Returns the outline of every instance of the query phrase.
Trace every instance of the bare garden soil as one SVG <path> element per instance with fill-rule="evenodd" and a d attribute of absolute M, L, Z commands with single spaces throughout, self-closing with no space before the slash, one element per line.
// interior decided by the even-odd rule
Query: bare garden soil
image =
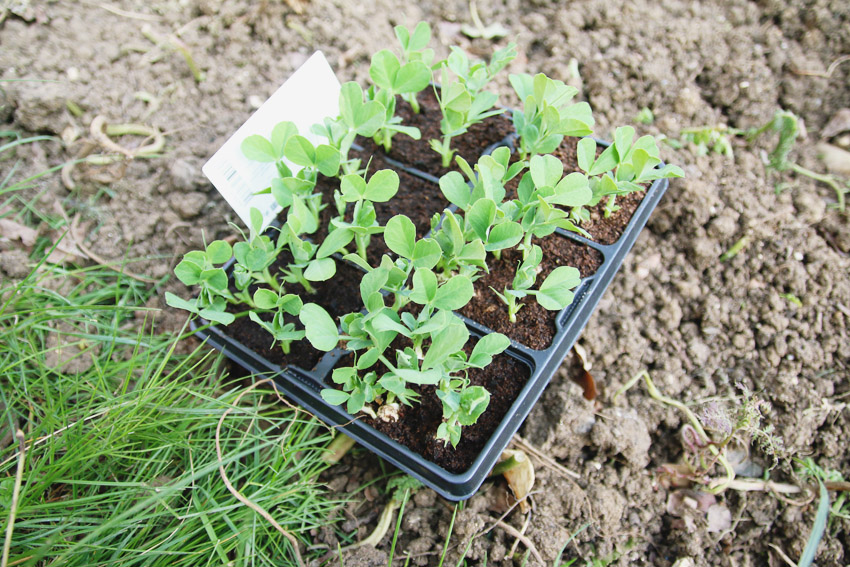
<path fill-rule="evenodd" d="M 534 458 L 537 478 L 529 512 L 512 511 L 502 521 L 524 536 L 511 555 L 516 538 L 496 523 L 510 503 L 503 480 L 488 481 L 457 515 L 446 563 L 456 565 L 466 547 L 468 565 L 520 565 L 528 544 L 550 565 L 570 535 L 587 523 L 562 558 L 609 559 L 616 565 L 783 565 L 775 546 L 797 561 L 814 522 L 817 503 L 801 495 L 789 500 L 769 493 L 727 490 L 714 501 L 728 522 L 718 522 L 703 509 L 680 505 L 687 493 L 669 484 L 661 467 L 683 459 L 682 414 L 651 399 L 640 384 L 615 399 L 614 392 L 645 369 L 663 394 L 685 402 L 699 415 L 710 404 L 731 410 L 741 407 L 741 385 L 772 404 L 764 422 L 784 444 L 770 479 L 797 484 L 795 458 L 811 457 L 822 467 L 850 475 L 850 228 L 847 215 L 830 208 L 833 190 L 806 178 L 766 172 L 762 157 L 776 142 L 765 137 L 753 145 L 734 137 L 732 158 L 661 143 L 663 159 L 684 167 L 687 178 L 673 182 L 580 338 L 600 394 L 588 403 L 562 366 L 519 434 L 555 464 Z M 0 129 L 57 138 L 19 149 L 16 176 L 32 174 L 92 151 L 101 152 L 89 129 L 97 115 L 114 124 L 137 122 L 165 132 L 166 147 L 155 157 L 133 160 L 120 167 L 79 164 L 64 176 L 46 175 L 21 200 L 50 215 L 60 207 L 79 220 L 89 249 L 102 259 L 165 257 L 131 265 L 136 273 L 157 279 L 167 275 L 184 252 L 233 233 L 234 214 L 201 174 L 200 166 L 277 86 L 315 50 L 322 49 L 341 79 L 367 84 L 370 54 L 395 43 L 391 26 L 429 20 L 435 31 L 433 44 L 442 57 L 452 43 L 482 57 L 508 40 L 466 39 L 459 26 L 470 21 L 467 2 L 414 3 L 310 1 L 299 14 L 287 2 L 132 0 L 94 3 L 60 0 L 48 3 L 18 2 L 0 26 Z M 850 64 L 829 65 L 850 52 L 850 7 L 842 0 L 661 0 L 562 2 L 477 2 L 485 22 L 506 25 L 521 54 L 509 72 L 542 72 L 575 85 L 595 111 L 598 138 L 610 139 L 614 125 L 634 124 L 639 133 L 678 139 L 683 128 L 710 125 L 745 129 L 766 123 L 780 107 L 801 115 L 807 128 L 791 157 L 812 170 L 825 171 L 815 149 L 829 120 L 850 104 Z M 420 490 L 406 508 L 395 553 L 397 564 L 437 565 L 454 508 L 428 490 Z M 324 478 L 333 491 L 351 492 L 383 474 L 383 467 L 367 451 L 355 451 Z M 850 563 L 850 525 L 836 517 L 818 549 L 817 565 L 838 566 Z M 370 499 L 341 512 L 343 530 L 364 537 L 373 527 L 387 496 L 371 490 Z M 20 279 L 29 251 L 15 238 L 1 238 L 0 276 Z M 154 45 L 141 30 L 146 25 L 161 37 L 180 36 L 206 77 L 196 83 L 184 59 L 166 43 Z M 346 566 L 386 565 L 390 538 L 342 557 Z M 160 330 L 179 330 L 186 314 L 163 310 L 157 322 Z M 316 544 L 336 550 L 336 537 L 331 529 L 311 534 Z M 756 445 L 745 463 L 768 467 L 775 462 Z M 497 86 L 504 106 L 516 106 L 505 76 Z M 718 258 L 743 237 L 747 245 L 725 263 Z M 656 115 L 649 126 L 632 120 L 644 106 Z M 140 137 L 123 136 L 114 141 L 130 149 L 145 143 Z M 181 295 L 188 293 L 174 278 L 160 288 Z M 5 178 L 17 160 L 0 162 L 0 178 Z"/>

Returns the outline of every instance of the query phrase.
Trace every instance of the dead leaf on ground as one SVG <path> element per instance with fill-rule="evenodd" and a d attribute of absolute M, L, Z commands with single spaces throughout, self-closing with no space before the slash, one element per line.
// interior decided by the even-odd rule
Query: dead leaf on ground
<path fill-rule="evenodd" d="M 39 236 L 39 231 L 9 219 L 0 219 L 0 240 L 19 241 L 28 249 L 32 250 Z M 53 242 L 59 242 L 49 255 L 46 261 L 52 263 L 60 263 L 69 260 L 89 259 L 87 255 L 76 247 L 72 241 L 57 231 L 53 231 L 45 235 Z"/>
<path fill-rule="evenodd" d="M 850 152 L 827 143 L 821 142 L 816 145 L 816 149 L 821 160 L 825 163 L 827 170 L 831 173 L 846 176 L 850 176 Z"/>
<path fill-rule="evenodd" d="M 535 477 L 534 469 L 531 461 L 524 452 L 516 450 L 504 450 L 500 458 L 499 463 L 512 459 L 515 461 L 515 466 L 504 472 L 503 475 L 507 481 L 509 486 L 515 497 L 520 503 L 520 509 L 525 514 L 529 509 L 529 505 L 526 498 L 533 488 Z"/>
<path fill-rule="evenodd" d="M 583 395 L 586 400 L 591 401 L 597 397 L 597 389 L 593 378 L 589 371 L 592 367 L 592 363 L 588 362 L 586 350 L 578 343 L 574 345 L 572 352 L 573 355 L 571 363 L 567 369 L 568 377 L 583 389 Z"/>
<path fill-rule="evenodd" d="M 821 135 L 825 139 L 831 138 L 846 131 L 850 131 L 850 108 L 843 108 L 838 111 L 830 120 L 824 128 Z"/>

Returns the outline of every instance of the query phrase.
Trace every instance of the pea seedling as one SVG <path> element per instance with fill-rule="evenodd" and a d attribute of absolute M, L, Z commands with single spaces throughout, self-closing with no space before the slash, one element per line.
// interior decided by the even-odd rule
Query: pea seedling
<path fill-rule="evenodd" d="M 540 264 L 543 258 L 542 250 L 538 245 L 533 245 L 530 251 L 520 264 L 516 272 L 511 288 L 505 288 L 503 294 L 492 288 L 495 294 L 508 306 L 509 318 L 512 323 L 517 323 L 516 315 L 523 305 L 519 300 L 529 295 L 535 296 L 539 304 L 547 310 L 562 310 L 571 303 L 574 297 L 572 289 L 580 284 L 580 274 L 576 268 L 565 266 L 556 267 L 545 279 L 537 290 L 531 289 L 536 281 Z"/>
<path fill-rule="evenodd" d="M 442 140 L 430 140 L 431 148 L 442 156 L 442 167 L 449 167 L 455 151 L 451 147 L 451 139 L 468 131 L 469 127 L 489 117 L 503 113 L 505 109 L 494 109 L 499 96 L 483 89 L 494 77 L 501 70 L 517 56 L 516 44 L 512 43 L 506 47 L 496 51 L 488 64 L 481 61 L 471 64 L 468 57 L 460 48 L 453 47 L 448 59 L 441 66 L 441 85 L 437 97 L 443 116 L 441 123 Z M 449 77 L 449 69 L 457 77 L 453 80 Z"/>

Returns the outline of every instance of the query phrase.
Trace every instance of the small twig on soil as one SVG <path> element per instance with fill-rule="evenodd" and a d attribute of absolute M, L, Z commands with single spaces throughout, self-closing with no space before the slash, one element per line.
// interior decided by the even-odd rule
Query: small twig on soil
<path fill-rule="evenodd" d="M 533 542 L 518 530 L 512 526 L 498 519 L 495 524 L 495 525 L 501 528 L 511 536 L 523 543 L 532 554 L 541 564 L 546 564 Z"/>
<path fill-rule="evenodd" d="M 531 514 L 527 514 L 526 518 L 522 528 L 520 531 L 521 534 L 524 535 L 530 523 L 531 518 Z M 513 544 L 508 554 L 508 557 L 512 557 L 516 552 L 516 550 L 520 541 L 519 539 L 515 539 Z"/>
<path fill-rule="evenodd" d="M 205 80 L 205 76 L 196 63 L 187 45 L 181 40 L 174 35 L 164 38 L 155 32 L 150 26 L 146 24 L 142 27 L 141 31 L 144 36 L 158 47 L 169 46 L 181 54 L 188 66 L 196 83 L 199 83 Z"/>
<path fill-rule="evenodd" d="M 377 546 L 386 534 L 391 526 L 393 517 L 396 511 L 399 507 L 401 503 L 391 498 L 382 511 L 377 524 L 374 530 L 369 536 L 362 540 L 342 548 L 342 551 L 350 551 L 361 547 L 365 545 Z"/>
<path fill-rule="evenodd" d="M 156 283 L 157 280 L 137 275 L 125 270 L 123 266 L 115 266 L 115 261 L 109 261 L 96 254 L 82 242 L 82 239 L 76 234 L 78 227 L 80 215 L 76 214 L 72 222 L 63 207 L 56 201 L 55 207 L 70 227 L 67 233 L 76 247 L 90 258 L 100 265 L 143 283 Z"/>
<path fill-rule="evenodd" d="M 96 3 L 89 0 L 82 0 L 87 4 L 99 7 L 113 14 L 123 17 L 145 21 L 154 22 L 161 21 L 161 17 L 156 15 L 142 14 L 123 10 L 116 8 L 104 3 Z"/>
<path fill-rule="evenodd" d="M 513 439 L 514 443 L 526 452 L 531 454 L 537 458 L 546 466 L 561 474 L 562 476 L 573 479 L 580 479 L 581 475 L 565 467 L 535 447 L 518 435 L 515 435 Z"/>
<path fill-rule="evenodd" d="M 265 383 L 272 381 L 269 377 L 256 382 L 239 394 L 230 407 L 227 408 L 220 418 L 216 428 L 215 437 L 215 443 L 220 475 L 224 483 L 227 488 L 235 498 L 253 510 L 261 516 L 289 541 L 293 548 L 296 560 L 300 567 L 304 567 L 304 563 L 300 553 L 298 540 L 288 531 L 281 526 L 267 511 L 240 493 L 232 484 L 226 474 L 224 467 L 220 440 L 221 434 L 221 428 L 226 417 L 236 407 L 243 396 Z"/>
<path fill-rule="evenodd" d="M 797 494 L 804 491 L 798 486 L 782 483 L 777 483 L 769 480 L 749 479 L 743 479 L 737 478 L 726 485 L 730 489 L 740 491 L 754 491 L 769 492 L 785 494 Z"/>
<path fill-rule="evenodd" d="M 850 60 L 850 55 L 843 55 L 831 63 L 825 73 L 819 71 L 803 70 L 792 68 L 793 72 L 798 75 L 809 76 L 813 76 L 825 78 L 830 78 L 839 65 Z"/>
<path fill-rule="evenodd" d="M 15 435 L 19 443 L 18 462 L 7 522 L 2 558 L 0 561 L 0 567 L 7 567 L 11 546 L 11 542 L 13 533 L 21 487 L 26 455 L 26 446 L 24 434 L 22 430 L 18 429 Z"/>
<path fill-rule="evenodd" d="M 781 559 L 787 563 L 791 567 L 797 567 L 797 564 L 793 562 L 787 554 L 780 548 L 776 545 L 772 543 L 768 543 L 769 547 L 773 548 L 779 555 Z"/>

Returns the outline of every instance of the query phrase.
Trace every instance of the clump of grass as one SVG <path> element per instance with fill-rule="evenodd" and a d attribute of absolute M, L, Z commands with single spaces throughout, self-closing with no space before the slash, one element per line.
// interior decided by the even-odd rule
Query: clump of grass
<path fill-rule="evenodd" d="M 135 331 L 141 324 L 133 315 L 152 293 L 143 284 L 103 268 L 71 269 L 42 265 L 21 283 L 0 285 L 0 512 L 8 534 L 8 565 L 185 565 L 222 564 L 281 565 L 299 556 L 288 539 L 229 492 L 219 472 L 220 465 L 237 491 L 267 512 L 304 547 L 309 531 L 332 522 L 339 503 L 329 498 L 316 478 L 327 465 L 320 458 L 330 436 L 313 417 L 279 402 L 269 386 L 246 393 L 222 371 L 220 360 L 203 347 L 182 355 L 174 351 L 180 338 Z M 220 431 L 221 462 L 216 453 L 216 426 L 226 411 Z M 23 447 L 11 437 L 17 429 L 23 433 Z M 23 477 L 19 488 L 13 486 L 16 473 Z"/>

